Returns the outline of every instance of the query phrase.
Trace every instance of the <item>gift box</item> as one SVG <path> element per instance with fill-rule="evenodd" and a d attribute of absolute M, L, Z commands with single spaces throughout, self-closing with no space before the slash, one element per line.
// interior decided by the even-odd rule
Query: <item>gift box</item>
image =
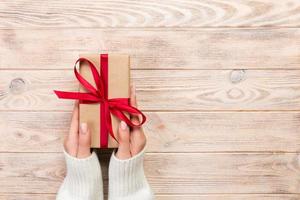
<path fill-rule="evenodd" d="M 108 68 L 107 72 L 108 82 L 108 98 L 129 98 L 130 93 L 130 58 L 128 55 L 114 54 L 109 54 L 108 59 Z M 101 122 L 101 114 L 99 117 L 99 111 L 101 108 L 101 104 L 79 104 L 79 119 L 80 123 L 85 122 L 87 123 L 91 132 L 91 146 L 95 148 L 99 148 L 101 140 L 100 128 Z M 88 66 L 88 62 L 80 62 L 80 74 L 87 80 L 95 86 L 95 82 L 93 81 L 93 77 Z M 99 59 L 100 54 L 81 54 L 80 57 L 86 58 L 93 62 L 93 63 L 97 68 L 98 71 L 101 75 L 100 65 L 101 67 L 101 59 Z M 111 114 L 113 132 L 116 133 L 115 136 L 117 140 L 117 137 L 118 126 L 120 122 L 118 118 Z M 108 147 L 112 148 L 118 146 L 118 142 L 109 135 L 108 142 Z M 80 92 L 87 92 L 85 88 L 80 84 L 79 89 Z"/>
<path fill-rule="evenodd" d="M 146 118 L 144 114 L 136 108 L 132 107 L 129 103 L 130 89 L 130 58 L 128 55 L 116 54 L 81 54 L 79 59 L 75 62 L 74 72 L 76 77 L 80 83 L 79 88 L 79 92 L 74 92 L 54 91 L 59 98 L 68 99 L 75 99 L 79 100 L 79 119 L 80 123 L 87 123 L 91 133 L 91 147 L 96 148 L 114 148 L 118 146 L 118 141 L 117 134 L 120 121 L 122 120 L 131 127 L 140 126 L 145 122 Z M 130 120 L 130 115 L 141 115 L 143 120 L 138 124 L 133 124 Z M 77 69 L 77 64 L 79 64 L 79 72 Z"/>

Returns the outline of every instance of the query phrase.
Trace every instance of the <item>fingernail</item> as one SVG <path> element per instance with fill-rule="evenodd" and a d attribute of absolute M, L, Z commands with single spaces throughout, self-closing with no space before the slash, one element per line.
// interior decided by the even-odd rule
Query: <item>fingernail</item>
<path fill-rule="evenodd" d="M 87 123 L 82 123 L 80 124 L 81 132 L 82 134 L 86 134 L 87 130 Z"/>
<path fill-rule="evenodd" d="M 127 128 L 127 124 L 123 121 L 121 121 L 120 125 L 122 130 L 126 130 Z"/>

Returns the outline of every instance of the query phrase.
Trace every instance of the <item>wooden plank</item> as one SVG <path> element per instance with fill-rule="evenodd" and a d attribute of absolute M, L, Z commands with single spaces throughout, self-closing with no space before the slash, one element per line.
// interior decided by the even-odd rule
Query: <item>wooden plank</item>
<path fill-rule="evenodd" d="M 232 194 L 228 195 L 224 194 L 214 195 L 208 194 L 210 195 L 183 195 L 185 196 L 179 195 L 156 195 L 155 199 L 160 200 L 183 200 L 181 199 L 188 200 L 241 200 L 239 199 L 248 200 L 258 200 L 256 199 L 263 200 L 298 200 L 300 197 L 300 195 L 296 194 L 243 194 Z M 39 199 L 48 200 L 54 200 L 56 195 L 54 194 L 0 194 L 0 200 L 41 200 Z"/>
<path fill-rule="evenodd" d="M 183 200 L 181 199 L 188 200 L 242 200 L 240 199 L 247 200 L 298 200 L 300 197 L 300 195 L 296 194 L 229 194 L 231 195 L 225 194 L 217 194 L 215 195 L 210 194 L 206 195 L 181 195 L 183 196 L 177 195 L 157 195 L 156 198 L 158 200 Z"/>
<path fill-rule="evenodd" d="M 16 29 L 0 30 L 0 68 L 5 69 L 70 69 L 80 53 L 95 52 L 118 52 L 132 54 L 131 64 L 133 69 L 264 69 L 269 68 L 292 69 L 299 69 L 300 63 L 300 29 L 289 29 L 285 28 L 273 29 L 199 29 L 195 28 L 191 29 L 120 29 L 58 29 Z"/>
<path fill-rule="evenodd" d="M 155 192 L 172 194 L 175 193 L 187 193 L 191 194 L 196 193 L 299 193 L 299 173 L 298 154 L 228 154 L 224 153 L 216 154 L 183 154 L 152 154 L 147 157 L 145 162 L 146 168 L 146 173 Z"/>
<path fill-rule="evenodd" d="M 0 194 L 0 200 L 42 200 L 40 199 L 47 200 L 54 200 L 56 196 L 55 194 Z"/>
<path fill-rule="evenodd" d="M 300 146 L 300 112 L 191 112 L 185 113 L 179 112 L 146 112 L 149 121 L 145 124 L 144 129 L 148 137 L 148 152 L 219 152 L 223 151 L 230 152 L 258 151 L 287 152 L 299 152 Z M 0 112 L 0 148 L 0 152 L 62 152 L 62 140 L 68 132 L 71 115 L 69 112 L 64 113 L 60 112 Z"/>
<path fill-rule="evenodd" d="M 300 193 L 299 164 L 298 165 L 299 154 L 290 153 L 288 154 L 232 154 L 223 153 L 215 154 L 208 153 L 202 154 L 197 153 L 187 154 L 183 153 L 171 154 L 172 153 L 165 154 L 147 154 L 145 161 L 145 171 L 149 181 L 153 189 L 156 194 L 208 194 L 225 193 L 229 194 L 234 193 L 246 194 L 251 193 Z M 52 153 L 53 154 L 37 153 L 1 153 L 0 160 L 1 171 L 0 172 L 0 193 L 55 193 L 61 183 L 65 173 L 62 154 Z M 105 185 L 107 185 L 107 171 L 108 157 L 103 154 L 99 157 L 107 161 L 103 164 L 105 168 L 103 171 L 104 175 Z"/>
<path fill-rule="evenodd" d="M 83 3 L 79 0 L 74 0 L 71 5 L 68 0 L 62 1 L 53 0 L 45 2 L 41 0 L 37 1 L 31 1 L 19 0 L 15 2 L 5 0 L 0 3 L 1 14 L 0 27 L 80 27 L 213 27 L 224 26 L 228 27 L 253 26 L 257 27 L 266 26 L 290 26 L 295 27 L 299 26 L 299 1 L 295 0 L 284 1 L 258 0 L 253 1 L 249 0 L 230 1 L 228 0 L 221 1 L 215 0 L 210 1 L 184 0 L 179 0 L 175 1 L 169 0 L 161 1 L 157 0 L 145 1 L 140 1 L 136 0 L 132 1 L 123 0 L 99 1 L 95 0 Z"/>
<path fill-rule="evenodd" d="M 203 70 L 131 70 L 132 81 L 137 84 L 137 96 L 139 103 L 141 109 L 150 111 L 157 110 L 163 111 L 210 110 L 233 110 L 237 111 L 244 110 L 300 110 L 300 70 Z M 54 95 L 53 90 L 58 89 L 68 91 L 76 91 L 79 85 L 75 80 L 72 70 L 60 71 L 62 70 L 29 70 L 23 71 L 17 70 L 0 70 L 0 110 L 27 110 L 31 111 L 38 110 L 71 110 L 73 106 L 73 101 L 67 100 L 60 100 Z"/>

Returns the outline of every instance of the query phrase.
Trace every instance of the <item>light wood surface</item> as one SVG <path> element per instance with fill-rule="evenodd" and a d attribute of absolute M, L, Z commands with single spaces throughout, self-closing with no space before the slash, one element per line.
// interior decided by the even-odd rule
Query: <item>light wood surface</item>
<path fill-rule="evenodd" d="M 142 110 L 159 111 L 167 111 L 228 110 L 290 110 L 288 111 L 300 110 L 300 70 L 192 70 L 131 70 L 131 80 L 136 84 L 137 94 L 139 105 Z M 73 70 L 2 70 L 1 73 L 0 85 L 2 89 L 0 110 L 48 110 L 70 111 L 73 107 L 73 101 L 65 100 L 58 100 L 53 91 L 54 90 L 76 91 L 79 85 L 75 80 Z"/>
<path fill-rule="evenodd" d="M 292 27 L 299 26 L 299 9 L 300 3 L 296 0 L 281 1 L 265 0 L 239 0 L 235 1 L 227 0 L 205 0 L 201 1 L 197 0 L 168 0 L 162 1 L 156 0 L 144 1 L 132 0 L 134 1 L 120 0 L 101 1 L 93 0 L 88 3 L 77 0 L 73 0 L 71 4 L 68 0 L 63 1 L 51 0 L 46 2 L 42 0 L 32 1 L 20 0 L 13 3 L 8 0 L 1 0 L 0 9 L 4 11 L 0 21 L 0 27 L 99 27 L 190 27 L 214 27 L 259 26 L 285 26 Z"/>
<path fill-rule="evenodd" d="M 187 153 L 148 153 L 145 159 L 145 172 L 154 192 L 160 194 L 175 194 L 179 192 L 185 194 L 216 193 L 300 193 L 299 181 L 300 179 L 299 172 L 299 154 L 291 153 L 280 153 L 276 154 L 264 153 Z M 1 153 L 0 163 L 2 169 L 0 172 L 1 193 L 25 193 L 28 191 L 39 191 L 39 193 L 55 193 L 65 174 L 62 153 L 5 153 Z M 107 184 L 107 165 L 105 162 L 103 170 L 105 185 L 105 191 Z M 108 161 L 110 154 L 100 154 L 100 160 Z"/>
<path fill-rule="evenodd" d="M 270 152 L 300 152 L 300 125 L 299 120 L 300 116 L 300 112 L 195 112 L 146 112 L 149 122 L 143 126 L 148 137 L 148 152 L 223 152 L 243 152 L 248 151 L 255 152 L 259 151 Z M 64 135 L 68 133 L 71 112 L 11 112 L 0 112 L 0 130 L 6 130 L 0 132 L 0 152 L 62 152 L 62 142 Z"/>
<path fill-rule="evenodd" d="M 256 199 L 263 200 L 298 200 L 300 197 L 300 195 L 296 194 L 248 194 L 244 195 L 242 194 L 230 195 L 222 194 L 218 195 L 211 194 L 207 195 L 156 195 L 156 199 L 159 200 L 183 200 L 181 199 L 190 200 L 216 200 L 220 199 L 227 200 L 258 200 Z M 0 200 L 20 200 L 18 199 L 27 200 L 41 200 L 39 199 L 47 200 L 51 200 L 55 199 L 55 195 L 53 194 L 3 194 L 5 195 L 0 195 Z"/>
<path fill-rule="evenodd" d="M 73 63 L 79 54 L 94 52 L 118 52 L 131 54 L 131 76 L 136 85 L 139 107 L 147 114 L 149 121 L 144 127 L 148 138 L 148 150 L 145 162 L 146 174 L 158 200 L 300 200 L 300 46 L 300 2 L 296 0 L 279 1 L 267 0 L 183 0 L 149 1 L 141 0 L 82 1 L 52 0 L 47 1 L 17 0 L 12 1 L 2 0 L 0 6 L 0 200 L 54 200 L 56 192 L 65 175 L 65 167 L 62 152 L 62 140 L 68 130 L 73 102 L 56 99 L 52 90 L 77 90 L 78 85 L 72 72 Z M 97 152 L 103 165 L 106 189 L 109 151 Z"/>
<path fill-rule="evenodd" d="M 0 47 L 0 69 L 72 69 L 74 63 L 79 54 L 84 53 L 104 51 L 126 53 L 132 55 L 131 60 L 131 65 L 133 69 L 299 69 L 300 63 L 299 59 L 300 53 L 300 30 L 296 28 L 207 28 L 135 28 L 99 28 L 64 28 L 52 29 L 39 28 L 25 29 L 0 29 Z"/>

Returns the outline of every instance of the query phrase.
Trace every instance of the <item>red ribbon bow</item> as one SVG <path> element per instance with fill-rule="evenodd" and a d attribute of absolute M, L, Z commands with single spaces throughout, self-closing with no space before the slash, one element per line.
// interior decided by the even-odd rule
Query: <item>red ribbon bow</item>
<path fill-rule="evenodd" d="M 134 107 L 129 104 L 129 98 L 118 98 L 108 99 L 108 54 L 100 54 L 101 63 L 100 71 L 101 69 L 101 76 L 92 62 L 85 58 L 79 58 L 76 62 L 74 68 L 74 72 L 76 77 L 80 83 L 88 92 L 84 93 L 80 92 L 72 92 L 58 91 L 54 90 L 55 94 L 60 98 L 65 99 L 75 99 L 79 100 L 79 103 L 84 104 L 100 103 L 100 114 L 101 118 L 100 125 L 100 147 L 106 148 L 108 144 L 108 133 L 117 141 L 114 135 L 112 127 L 111 114 L 115 115 L 118 118 L 124 122 L 131 127 L 138 127 L 142 125 L 146 120 L 145 115 L 141 111 Z M 81 76 L 76 67 L 79 62 L 87 62 L 89 67 L 91 71 L 95 82 L 96 88 Z M 126 113 L 137 116 L 140 115 L 142 116 L 142 120 L 139 124 L 135 124 L 123 113 Z"/>

